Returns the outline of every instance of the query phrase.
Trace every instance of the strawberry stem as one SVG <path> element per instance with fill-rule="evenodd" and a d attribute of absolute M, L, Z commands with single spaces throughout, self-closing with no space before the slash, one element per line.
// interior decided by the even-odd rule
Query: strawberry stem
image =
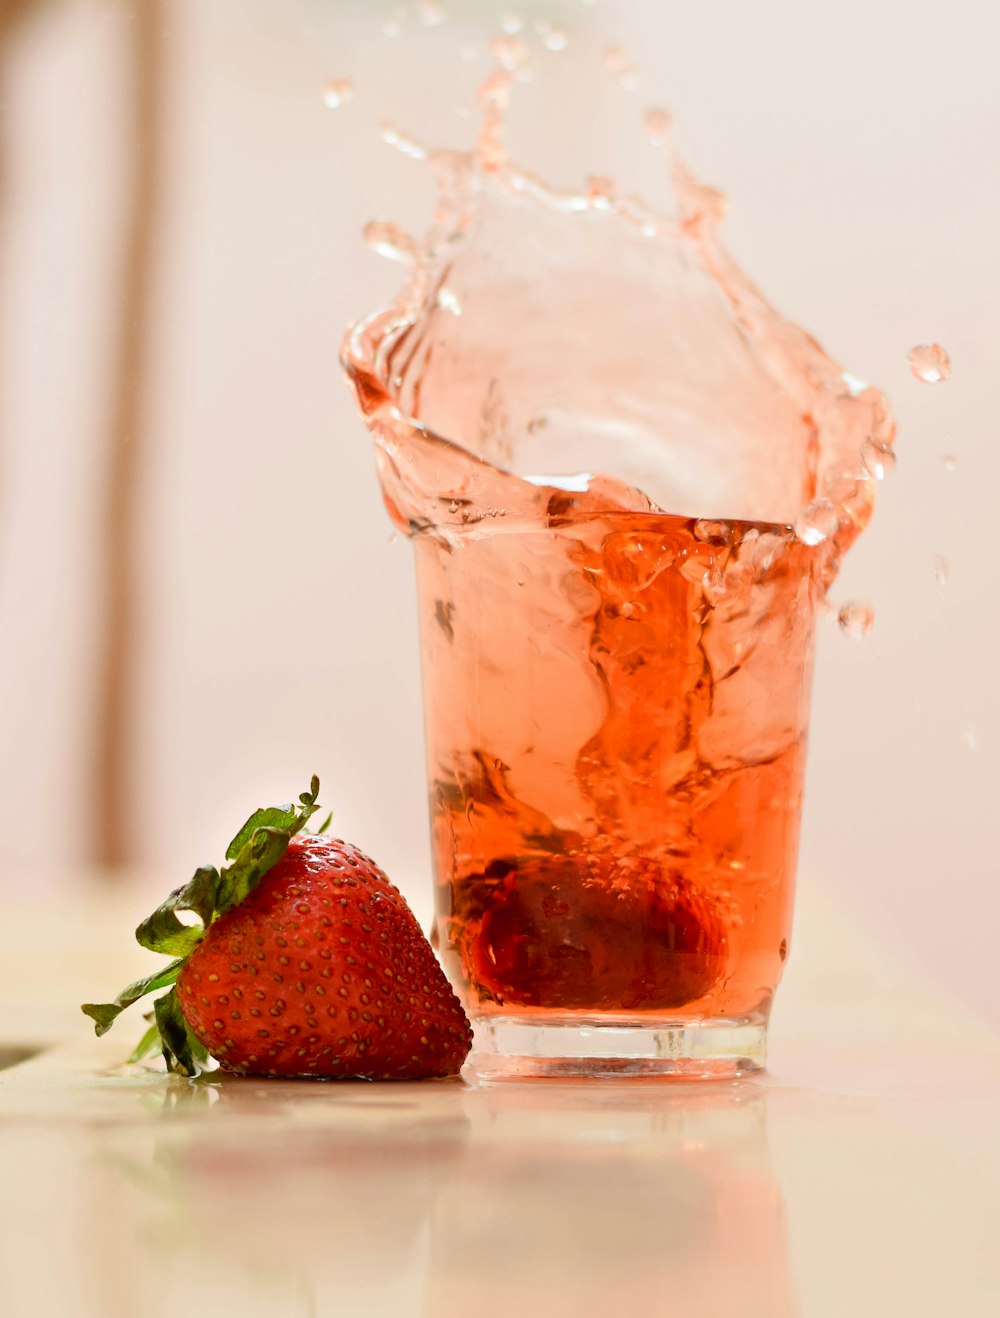
<path fill-rule="evenodd" d="M 98 1037 L 106 1033 L 123 1010 L 149 993 L 173 985 L 189 957 L 214 921 L 243 901 L 283 857 L 293 836 L 303 829 L 318 808 L 319 779 L 313 775 L 309 790 L 300 795 L 299 804 L 259 809 L 244 824 L 227 848 L 226 857 L 231 863 L 220 870 L 201 866 L 187 884 L 175 890 L 136 930 L 136 941 L 151 951 L 175 957 L 171 964 L 123 989 L 111 1003 L 82 1005 L 82 1011 L 94 1021 Z M 188 1076 L 196 1075 L 208 1058 L 207 1051 L 190 1030 L 172 986 L 169 992 L 154 1001 L 154 1020 L 129 1060 L 138 1060 L 160 1046 L 169 1070 Z M 198 922 L 191 924 L 178 919 L 179 910 L 193 914 Z"/>

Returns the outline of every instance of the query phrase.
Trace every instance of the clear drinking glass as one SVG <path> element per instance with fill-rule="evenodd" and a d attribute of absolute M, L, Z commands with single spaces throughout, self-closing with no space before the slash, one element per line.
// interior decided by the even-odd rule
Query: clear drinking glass
<path fill-rule="evenodd" d="M 869 518 L 873 496 L 861 445 L 885 442 L 890 421 L 881 396 L 844 376 L 812 340 L 774 314 L 703 230 L 685 229 L 662 243 L 613 216 L 546 209 L 487 184 L 473 223 L 423 270 L 404 301 L 354 328 L 343 359 L 374 440 L 385 501 L 394 520 L 411 538 L 416 556 L 439 954 L 475 1025 L 474 1069 L 495 1075 L 729 1075 L 764 1064 L 768 1015 L 788 950 L 800 818 L 815 618 L 840 556 Z"/>

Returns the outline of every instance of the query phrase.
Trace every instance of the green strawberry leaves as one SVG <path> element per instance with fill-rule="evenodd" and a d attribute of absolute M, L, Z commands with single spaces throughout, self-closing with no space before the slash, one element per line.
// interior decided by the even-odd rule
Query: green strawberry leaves
<path fill-rule="evenodd" d="M 313 775 L 309 790 L 300 795 L 298 804 L 256 810 L 231 841 L 225 855 L 231 863 L 220 870 L 201 866 L 187 884 L 175 890 L 136 930 L 136 940 L 146 949 L 177 958 L 169 966 L 126 987 L 110 1004 L 83 1004 L 81 1010 L 94 1021 L 97 1035 L 104 1035 L 122 1011 L 147 994 L 174 984 L 188 958 L 215 920 L 242 902 L 284 855 L 293 836 L 302 830 L 318 809 L 319 779 Z M 129 1059 L 135 1061 L 161 1047 L 168 1069 L 185 1076 L 197 1076 L 209 1054 L 191 1032 L 172 986 L 168 993 L 154 1001 L 154 1020 Z M 178 911 L 194 916 L 194 922 L 181 920 Z M 330 821 L 329 815 L 317 832 L 324 832 Z"/>
<path fill-rule="evenodd" d="M 98 1037 L 105 1034 L 121 1012 L 147 994 L 174 983 L 184 963 L 182 959 L 175 961 L 155 974 L 132 983 L 120 992 L 112 1004 L 84 1004 L 81 1008 L 83 1012 L 94 1020 Z"/>

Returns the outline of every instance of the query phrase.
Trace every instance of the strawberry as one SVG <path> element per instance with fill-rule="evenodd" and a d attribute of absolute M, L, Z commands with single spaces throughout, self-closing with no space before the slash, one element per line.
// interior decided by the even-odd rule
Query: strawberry
<path fill-rule="evenodd" d="M 82 1006 L 102 1036 L 123 1010 L 148 992 L 169 988 L 154 1004 L 154 1022 L 133 1055 L 133 1061 L 160 1046 L 170 1070 L 192 1076 L 211 1055 L 227 1070 L 243 1074 L 329 1078 L 410 1079 L 457 1074 L 471 1046 L 470 1024 L 405 900 L 376 864 L 351 844 L 301 830 L 315 811 L 319 784 L 315 777 L 299 805 L 257 810 L 227 848 L 227 868 L 201 868 L 135 931 L 140 945 L 176 957 L 168 967 L 126 988 L 113 1003 Z M 201 922 L 195 925 L 178 920 L 177 911 L 191 911 Z"/>

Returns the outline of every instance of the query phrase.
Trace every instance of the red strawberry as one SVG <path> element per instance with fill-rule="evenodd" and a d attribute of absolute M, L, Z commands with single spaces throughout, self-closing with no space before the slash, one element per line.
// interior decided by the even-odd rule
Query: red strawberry
<path fill-rule="evenodd" d="M 299 832 L 316 808 L 317 779 L 301 798 L 302 808 L 285 807 L 255 812 L 226 852 L 233 863 L 221 871 L 203 869 L 136 930 L 139 942 L 150 949 L 181 955 L 160 973 L 127 988 L 113 1004 L 83 1006 L 103 1035 L 123 1008 L 153 989 L 175 984 L 155 1005 L 155 1022 L 134 1057 L 161 1045 L 169 1068 L 190 1075 L 209 1054 L 231 1071 L 258 1075 L 408 1079 L 456 1074 L 472 1044 L 470 1025 L 404 898 L 374 863 L 349 843 Z M 203 922 L 198 927 L 177 920 L 176 910 L 193 910 Z"/>
<path fill-rule="evenodd" d="M 601 857 L 556 856 L 512 867 L 493 891 L 472 946 L 473 971 L 481 989 L 501 1003 L 580 1010 L 661 1010 L 681 1007 L 705 995 L 724 972 L 727 948 L 721 922 L 711 906 L 650 859 L 612 861 Z"/>

